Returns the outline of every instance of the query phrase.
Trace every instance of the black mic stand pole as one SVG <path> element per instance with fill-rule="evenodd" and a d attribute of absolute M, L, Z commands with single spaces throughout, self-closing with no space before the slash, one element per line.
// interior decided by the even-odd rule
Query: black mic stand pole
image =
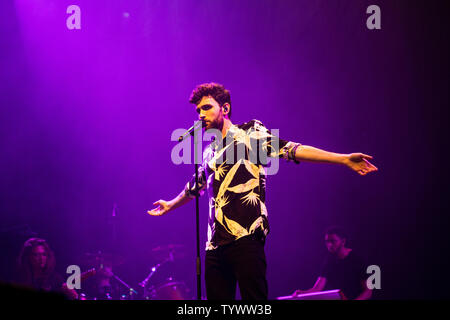
<path fill-rule="evenodd" d="M 197 140 L 198 136 L 196 133 L 203 128 L 204 123 L 197 121 L 185 134 L 179 137 L 178 141 L 180 142 L 190 135 L 193 135 L 194 139 L 194 158 L 195 180 L 195 186 L 194 193 L 195 191 L 196 213 L 196 242 L 197 250 L 196 265 L 197 287 L 197 300 L 201 300 L 201 268 L 200 245 L 199 220 L 199 199 L 198 176 L 198 170 L 199 166 L 198 159 L 198 154 L 197 149 L 198 145 Z M 200 138 L 200 143 L 202 141 Z"/>
<path fill-rule="evenodd" d="M 199 166 L 198 163 L 197 140 L 197 136 L 198 135 L 194 134 L 194 147 L 195 181 L 195 194 L 196 216 L 196 237 L 197 253 L 196 264 L 197 286 L 197 300 L 201 300 L 201 268 L 200 245 L 199 222 L 199 204 L 198 171 Z"/>

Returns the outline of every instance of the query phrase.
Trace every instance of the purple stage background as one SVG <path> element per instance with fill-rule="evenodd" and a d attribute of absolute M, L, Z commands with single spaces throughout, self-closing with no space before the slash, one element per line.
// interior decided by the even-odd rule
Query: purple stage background
<path fill-rule="evenodd" d="M 312 287 L 326 253 L 322 232 L 328 225 L 339 224 L 349 229 L 350 246 L 381 268 L 382 289 L 374 292 L 375 299 L 449 298 L 437 270 L 445 270 L 444 258 L 439 258 L 448 242 L 437 227 L 447 207 L 445 175 L 448 169 L 440 167 L 440 141 L 448 114 L 448 47 L 448 33 L 441 28 L 441 5 L 434 1 L 413 5 L 407 1 L 240 1 L 234 0 L 112 1 L 18 0 L 1 2 L 0 149 L 0 216 L 3 259 L 0 280 L 9 281 L 13 275 L 14 260 L 23 241 L 33 233 L 48 240 L 55 251 L 61 274 L 69 264 L 79 264 L 81 254 L 99 250 L 125 255 L 127 261 L 114 271 L 135 288 L 157 261 L 149 255 L 152 248 L 167 244 L 185 244 L 187 256 L 162 269 L 159 281 L 169 276 L 186 282 L 195 295 L 195 202 L 165 216 L 156 218 L 145 214 L 155 200 L 175 198 L 192 174 L 192 165 L 174 165 L 171 160 L 172 130 L 191 126 L 197 115 L 187 99 L 196 84 L 217 81 L 231 91 L 234 124 L 258 118 L 270 129 L 280 129 L 280 137 L 338 153 L 362 152 L 372 155 L 379 172 L 362 177 L 345 168 L 329 165 L 281 163 L 278 175 L 268 177 L 267 200 L 271 229 L 266 246 L 270 298 L 290 294 L 296 289 Z M 366 8 L 373 3 L 381 7 L 382 30 L 366 29 Z M 67 7 L 73 3 L 81 7 L 81 30 L 66 29 Z M 201 249 L 206 241 L 207 201 L 201 198 Z M 116 219 L 111 216 L 116 205 Z"/>

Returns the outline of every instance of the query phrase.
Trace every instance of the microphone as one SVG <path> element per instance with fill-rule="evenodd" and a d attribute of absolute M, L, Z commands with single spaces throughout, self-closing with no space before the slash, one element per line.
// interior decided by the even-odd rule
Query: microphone
<path fill-rule="evenodd" d="M 180 142 L 187 138 L 189 136 L 193 136 L 195 131 L 205 127 L 206 125 L 206 123 L 202 121 L 198 120 L 200 121 L 196 121 L 192 127 L 188 129 L 185 133 L 178 138 L 178 142 Z"/>

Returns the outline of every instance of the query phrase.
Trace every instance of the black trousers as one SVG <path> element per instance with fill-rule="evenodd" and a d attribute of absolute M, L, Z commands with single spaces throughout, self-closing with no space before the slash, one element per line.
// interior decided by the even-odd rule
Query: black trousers
<path fill-rule="evenodd" d="M 210 250 L 206 251 L 205 264 L 205 279 L 207 295 L 207 300 L 234 300 L 236 292 L 236 283 L 238 283 L 242 300 L 267 300 L 268 294 L 268 289 L 266 277 L 266 259 L 264 249 L 264 240 L 257 238 L 256 236 L 250 235 L 241 238 L 227 245 L 221 246 L 214 250 Z"/>

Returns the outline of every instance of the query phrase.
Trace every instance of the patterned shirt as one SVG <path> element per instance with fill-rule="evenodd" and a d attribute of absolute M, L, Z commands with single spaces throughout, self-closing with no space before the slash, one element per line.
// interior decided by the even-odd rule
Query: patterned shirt
<path fill-rule="evenodd" d="M 295 161 L 295 151 L 300 144 L 280 139 L 273 135 L 259 120 L 253 120 L 238 126 L 232 124 L 222 141 L 215 140 L 204 149 L 203 156 L 203 161 L 198 170 L 199 194 L 203 194 L 205 189 L 208 189 L 209 203 L 208 239 L 205 250 L 212 250 L 260 230 L 265 238 L 269 231 L 268 215 L 265 203 L 266 169 L 268 162 L 268 157 L 277 158 L 282 158 Z M 191 198 L 195 197 L 195 176 L 186 184 L 185 191 L 186 195 Z"/>

